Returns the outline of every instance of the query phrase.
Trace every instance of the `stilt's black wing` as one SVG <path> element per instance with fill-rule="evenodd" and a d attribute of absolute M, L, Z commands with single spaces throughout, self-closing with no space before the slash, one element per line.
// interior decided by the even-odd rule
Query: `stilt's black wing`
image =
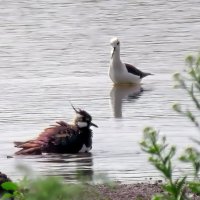
<path fill-rule="evenodd" d="M 125 65 L 127 69 L 128 72 L 132 74 L 140 77 L 141 78 L 145 77 L 146 76 L 151 75 L 151 73 L 147 73 L 143 72 L 132 65 L 125 63 Z"/>

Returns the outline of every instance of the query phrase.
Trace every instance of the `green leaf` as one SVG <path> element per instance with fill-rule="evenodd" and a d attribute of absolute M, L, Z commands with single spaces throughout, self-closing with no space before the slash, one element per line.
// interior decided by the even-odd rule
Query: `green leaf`
<path fill-rule="evenodd" d="M 147 133 L 151 132 L 155 130 L 151 127 L 145 127 L 143 132 L 149 134 Z"/>
<path fill-rule="evenodd" d="M 153 146 L 149 148 L 148 152 L 152 154 L 156 154 L 158 151 L 158 149 Z"/>
<path fill-rule="evenodd" d="M 190 182 L 189 185 L 189 189 L 190 187 L 191 191 L 197 194 L 200 194 L 200 182 Z"/>
<path fill-rule="evenodd" d="M 1 184 L 1 186 L 4 190 L 11 191 L 16 191 L 18 189 L 18 185 L 16 183 L 10 182 L 5 182 Z"/>
<path fill-rule="evenodd" d="M 194 63 L 195 59 L 194 56 L 190 55 L 186 58 L 186 63 L 191 67 Z"/>
<path fill-rule="evenodd" d="M 182 192 L 184 185 L 185 187 L 186 181 L 186 176 L 181 179 L 177 180 L 177 182 L 176 187 L 179 194 Z"/>
<path fill-rule="evenodd" d="M 168 192 L 172 194 L 175 194 L 176 192 L 176 187 L 173 185 L 169 183 L 164 185 L 163 184 L 163 188 Z"/>
<path fill-rule="evenodd" d="M 180 113 L 181 112 L 182 112 L 180 104 L 178 104 L 176 103 L 172 105 L 172 107 L 175 111 Z"/>
<path fill-rule="evenodd" d="M 163 200 L 163 195 L 159 194 L 157 194 L 153 196 L 152 199 L 153 200 Z"/>
<path fill-rule="evenodd" d="M 165 164 L 171 160 L 171 159 L 175 154 L 176 150 L 175 146 L 172 146 L 167 156 L 165 157 L 164 158 L 164 162 L 163 160 L 164 164 Z"/>
<path fill-rule="evenodd" d="M 140 145 L 144 148 L 148 148 L 148 146 L 146 142 L 147 141 L 144 141 L 140 142 Z"/>
<path fill-rule="evenodd" d="M 197 123 L 196 118 L 191 111 L 187 110 L 186 113 L 187 117 L 193 122 L 194 122 L 196 126 L 199 126 L 198 121 Z"/>
<path fill-rule="evenodd" d="M 196 77 L 196 73 L 194 69 L 192 67 L 190 71 L 189 72 L 189 73 L 191 76 L 192 77 L 195 79 Z"/>
<path fill-rule="evenodd" d="M 3 197 L 2 195 L 1 200 L 7 200 L 13 197 L 13 195 L 9 193 L 5 193 L 4 195 L 3 193 Z"/>
<path fill-rule="evenodd" d="M 200 66 L 200 55 L 198 55 L 198 58 L 196 60 L 196 67 L 199 68 Z"/>
<path fill-rule="evenodd" d="M 174 75 L 173 73 L 173 78 L 178 81 L 179 79 L 180 81 L 180 73 L 175 73 Z"/>

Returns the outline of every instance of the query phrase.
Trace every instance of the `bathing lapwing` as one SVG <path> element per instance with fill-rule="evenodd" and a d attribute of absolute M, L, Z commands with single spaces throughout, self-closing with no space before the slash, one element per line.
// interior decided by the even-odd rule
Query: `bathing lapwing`
<path fill-rule="evenodd" d="M 91 126 L 98 127 L 96 124 L 92 123 L 92 118 L 89 113 L 85 111 L 80 109 L 76 109 L 72 106 L 76 114 L 74 121 L 70 124 L 63 121 L 56 122 L 56 124 L 47 128 L 41 133 L 39 135 L 36 139 L 29 140 L 24 142 L 15 142 L 15 147 L 19 148 L 21 149 L 14 154 L 18 155 L 36 155 L 44 153 L 68 153 L 89 152 L 92 147 L 92 133 Z"/>

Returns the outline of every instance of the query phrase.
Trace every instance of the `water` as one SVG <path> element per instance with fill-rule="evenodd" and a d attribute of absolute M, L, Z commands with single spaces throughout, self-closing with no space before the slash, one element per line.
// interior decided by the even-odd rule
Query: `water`
<path fill-rule="evenodd" d="M 133 1 L 87 1 L 81 0 L 76 2 L 69 0 L 20 1 L 2 0 L 0 4 L 0 39 L 1 43 L 0 54 L 0 72 L 1 76 L 0 83 L 1 92 L 0 101 L 0 171 L 4 172 L 14 179 L 19 179 L 23 175 L 17 170 L 16 165 L 23 164 L 33 169 L 37 174 L 63 176 L 69 181 L 75 181 L 77 170 L 89 176 L 91 180 L 99 174 L 106 173 L 109 178 L 125 182 L 131 182 L 148 180 L 150 178 L 159 179 L 160 175 L 147 161 L 147 155 L 141 151 L 138 143 L 141 141 L 143 128 L 148 125 L 154 126 L 167 136 L 170 142 L 177 145 L 180 151 L 192 143 L 189 137 L 199 137 L 198 132 L 188 120 L 174 112 L 170 106 L 176 101 L 190 106 L 190 100 L 183 90 L 173 89 L 172 74 L 185 68 L 184 59 L 186 55 L 199 51 L 200 31 L 200 4 L 198 0 L 178 1 Z M 60 119 L 70 121 L 74 114 L 69 101 L 92 114 L 95 123 L 99 125 L 98 129 L 94 128 L 93 147 L 91 154 L 75 155 L 49 155 L 6 158 L 7 155 L 12 155 L 16 150 L 13 146 L 13 141 L 23 141 L 34 137 L 47 126 Z M 142 84 L 143 92 L 138 87 L 120 88 L 114 88 L 107 74 L 110 56 L 110 48 L 109 41 L 112 36 L 118 36 L 121 42 L 121 56 L 123 61 L 133 64 L 142 70 L 154 73 L 156 75 L 144 79 Z M 177 171 L 183 165 L 177 165 Z"/>

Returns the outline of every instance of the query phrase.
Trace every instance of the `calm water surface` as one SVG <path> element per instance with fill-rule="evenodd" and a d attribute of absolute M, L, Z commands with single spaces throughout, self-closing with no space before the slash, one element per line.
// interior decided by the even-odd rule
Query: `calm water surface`
<path fill-rule="evenodd" d="M 45 0 L 17 1 L 9 0 L 5 1 L 1 0 L 0 7 L 0 72 L 1 76 L 0 83 L 1 92 L 0 99 L 0 171 L 4 172 L 14 179 L 18 179 L 22 176 L 15 166 L 19 164 L 24 164 L 30 167 L 38 174 L 47 175 L 64 176 L 67 181 L 75 181 L 77 169 L 88 175 L 91 180 L 100 173 L 106 173 L 110 178 L 124 182 L 144 181 L 151 177 L 158 180 L 159 175 L 147 161 L 147 155 L 142 152 L 138 144 L 142 137 L 142 131 L 145 126 L 150 125 L 155 127 L 168 137 L 169 141 L 178 146 L 180 151 L 192 143 L 189 137 L 199 137 L 198 132 L 188 120 L 180 116 L 171 109 L 172 103 L 180 101 L 188 107 L 190 101 L 184 91 L 173 88 L 172 74 L 185 68 L 184 59 L 186 55 L 199 51 L 200 31 L 200 4 L 199 0 L 180 1 L 176 0 L 167 1 L 137 1 L 125 0 L 97 1 Z M 17 140 L 22 141 L 34 137 L 44 128 L 58 120 L 70 121 L 74 114 L 69 101 L 92 114 L 95 123 L 99 125 L 99 129 L 94 129 L 92 154 L 70 155 L 49 155 L 6 158 L 7 155 L 12 155 L 16 150 L 13 146 L 13 141 Z M 109 41 L 112 36 L 118 36 L 121 41 L 121 56 L 123 61 L 134 64 L 141 69 L 156 74 L 144 79 L 142 84 L 143 92 L 140 92 L 140 87 L 113 87 L 107 74 L 110 56 L 110 48 Z M 182 165 L 177 164 L 177 172 Z"/>

